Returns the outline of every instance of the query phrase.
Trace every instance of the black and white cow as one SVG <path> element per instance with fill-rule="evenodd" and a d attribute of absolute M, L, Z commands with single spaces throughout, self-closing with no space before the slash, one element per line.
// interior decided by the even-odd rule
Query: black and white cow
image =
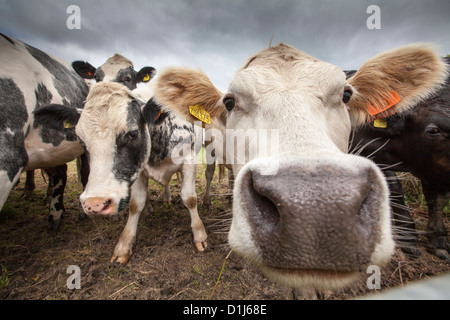
<path fill-rule="evenodd" d="M 131 90 L 135 90 L 133 94 L 146 101 L 152 97 L 145 85 L 137 89 L 137 83 L 147 83 L 155 76 L 156 72 L 155 68 L 148 66 L 142 68 L 138 71 L 135 71 L 133 64 L 130 60 L 123 56 L 116 53 L 103 64 L 100 67 L 96 68 L 89 63 L 89 62 L 77 60 L 72 63 L 73 69 L 83 78 L 87 80 L 94 80 L 97 82 L 116 82 L 122 84 Z M 168 183 L 165 187 L 164 196 L 164 201 L 170 201 L 171 195 L 170 186 Z"/>
<path fill-rule="evenodd" d="M 103 65 L 98 68 L 93 67 L 89 62 L 81 61 L 74 61 L 72 64 L 73 69 L 84 79 L 92 79 L 98 82 L 117 82 L 122 84 L 131 90 L 135 89 L 138 83 L 150 81 L 156 73 L 156 70 L 152 67 L 147 66 L 142 68 L 138 71 L 135 71 L 131 61 L 119 54 L 116 54 L 107 60 Z"/>
<path fill-rule="evenodd" d="M 448 203 L 450 195 L 450 77 L 447 77 L 446 84 L 432 96 L 419 104 L 409 111 L 401 115 L 395 115 L 369 123 L 357 130 L 352 141 L 366 146 L 360 154 L 366 156 L 371 155 L 372 160 L 378 164 L 391 166 L 390 170 L 410 172 L 421 180 L 424 194 L 427 201 L 429 211 L 427 231 L 430 241 L 430 249 L 434 254 L 443 259 L 450 260 L 450 246 L 444 221 L 444 208 Z M 414 228 L 414 221 L 408 216 L 404 214 L 400 217 L 405 227 Z M 450 58 L 443 58 L 449 66 Z"/>
<path fill-rule="evenodd" d="M 85 82 L 74 72 L 69 64 L 61 59 L 45 53 L 16 39 L 0 34 L 0 210 L 4 204 L 11 189 L 19 179 L 19 175 L 23 170 L 46 169 L 54 184 L 49 216 L 50 224 L 54 220 L 58 220 L 64 211 L 62 196 L 66 177 L 66 163 L 81 155 L 84 151 L 77 139 L 73 128 L 63 128 L 57 130 L 37 125 L 34 121 L 33 111 L 50 103 L 59 103 L 72 110 L 82 107 L 88 92 L 88 88 Z"/>
<path fill-rule="evenodd" d="M 111 261 L 127 263 L 131 257 L 139 216 L 145 204 L 147 193 L 148 179 L 150 178 L 165 186 L 177 171 L 181 173 L 182 179 L 181 197 L 191 216 L 191 224 L 196 250 L 203 251 L 207 245 L 207 235 L 197 210 L 197 197 L 195 189 L 196 166 L 195 157 L 201 147 L 201 129 L 173 115 L 161 114 L 160 109 L 155 100 L 150 99 L 146 104 L 121 84 L 101 82 L 92 86 L 81 115 L 75 111 L 69 114 L 62 106 L 53 105 L 37 110 L 35 115 L 39 122 L 47 125 L 53 123 L 55 127 L 59 127 L 62 120 L 75 124 L 77 136 L 83 144 L 89 159 L 90 167 L 89 181 L 80 199 L 86 214 L 113 215 L 129 205 L 129 215 L 127 224 L 115 248 Z"/>

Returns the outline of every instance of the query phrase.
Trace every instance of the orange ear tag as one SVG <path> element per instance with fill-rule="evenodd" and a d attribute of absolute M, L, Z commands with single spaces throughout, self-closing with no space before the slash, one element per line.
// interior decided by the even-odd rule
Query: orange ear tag
<path fill-rule="evenodd" d="M 207 111 L 205 111 L 203 107 L 199 105 L 195 105 L 193 106 L 189 106 L 189 110 L 190 114 L 194 116 L 196 118 L 208 124 L 211 124 L 211 120 L 210 115 Z"/>
<path fill-rule="evenodd" d="M 157 116 L 155 117 L 154 121 L 156 122 L 159 118 L 160 117 L 162 112 L 161 111 L 160 109 L 159 112 Z"/>
<path fill-rule="evenodd" d="M 371 104 L 368 104 L 367 108 L 370 115 L 373 116 L 383 112 L 397 104 L 401 99 L 396 91 L 395 90 L 390 92 L 389 91 L 390 96 L 386 101 L 385 99 L 384 104 L 379 107 L 377 107 Z"/>

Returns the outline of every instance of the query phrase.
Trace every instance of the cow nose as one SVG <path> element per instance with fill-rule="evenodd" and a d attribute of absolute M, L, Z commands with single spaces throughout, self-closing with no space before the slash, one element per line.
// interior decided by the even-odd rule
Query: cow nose
<path fill-rule="evenodd" d="M 85 198 L 87 199 L 81 201 L 83 209 L 84 210 L 86 214 L 97 214 L 106 215 L 111 214 L 115 212 L 115 208 L 113 200 L 108 198 L 96 197 L 91 197 L 89 198 Z"/>
<path fill-rule="evenodd" d="M 274 176 L 261 175 L 256 171 L 248 170 L 247 175 L 247 187 L 242 188 L 247 205 L 247 217 L 255 244 L 260 250 L 265 264 L 272 267 L 333 270 L 342 271 L 354 271 L 370 261 L 377 235 L 378 208 L 379 204 L 376 183 L 376 174 L 371 166 L 364 166 L 360 168 L 340 168 L 333 165 L 324 165 L 311 168 L 304 168 L 293 166 L 282 169 Z"/>

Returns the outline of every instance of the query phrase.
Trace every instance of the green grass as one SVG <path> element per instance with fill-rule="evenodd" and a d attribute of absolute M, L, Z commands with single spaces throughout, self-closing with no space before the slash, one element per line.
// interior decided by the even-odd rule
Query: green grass
<path fill-rule="evenodd" d="M 396 173 L 400 178 L 404 192 L 404 196 L 405 204 L 409 207 L 418 210 L 422 212 L 428 212 L 427 202 L 423 193 L 422 186 L 420 180 L 409 173 Z M 444 214 L 448 216 L 450 213 L 450 200 L 444 208 Z"/>
<path fill-rule="evenodd" d="M 3 289 L 9 286 L 10 280 L 8 272 L 7 267 L 2 265 L 1 267 L 0 282 L 0 289 Z"/>

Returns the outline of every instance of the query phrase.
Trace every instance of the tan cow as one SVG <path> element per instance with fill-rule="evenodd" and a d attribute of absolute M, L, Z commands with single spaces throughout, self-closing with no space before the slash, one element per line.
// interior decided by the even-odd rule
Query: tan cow
<path fill-rule="evenodd" d="M 155 101 L 164 107 L 193 120 L 188 107 L 201 104 L 217 127 L 224 126 L 231 131 L 242 130 L 271 131 L 278 135 L 279 142 L 275 149 L 273 143 L 265 148 L 261 144 L 248 142 L 244 145 L 249 156 L 244 163 L 231 163 L 236 179 L 234 187 L 233 218 L 229 235 L 229 243 L 234 250 L 278 282 L 290 286 L 323 289 L 340 287 L 350 283 L 370 265 L 382 266 L 391 258 L 394 248 L 390 217 L 389 193 L 386 181 L 378 167 L 368 159 L 348 153 L 348 142 L 351 129 L 377 117 L 406 110 L 436 90 L 445 79 L 447 71 L 445 65 L 433 45 L 415 44 L 402 47 L 375 56 L 362 65 L 354 76 L 347 81 L 344 72 L 336 66 L 321 61 L 286 44 L 281 44 L 262 51 L 249 58 L 242 68 L 238 71 L 224 96 L 214 88 L 205 75 L 191 70 L 172 68 L 161 73 L 155 84 Z M 226 146 L 227 159 L 235 160 L 239 148 Z M 389 103 L 395 95 L 395 104 Z"/>

